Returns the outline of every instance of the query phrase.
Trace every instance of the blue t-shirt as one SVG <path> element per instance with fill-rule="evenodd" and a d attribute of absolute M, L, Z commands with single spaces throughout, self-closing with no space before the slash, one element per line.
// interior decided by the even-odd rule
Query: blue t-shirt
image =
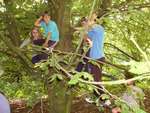
<path fill-rule="evenodd" d="M 92 59 L 97 59 L 101 58 L 105 56 L 104 53 L 103 49 L 104 43 L 104 28 L 100 25 L 94 25 L 88 32 L 88 37 L 92 40 L 93 44 L 93 45 L 90 49 L 90 53 L 89 57 L 94 58 Z"/>
<path fill-rule="evenodd" d="M 40 26 L 43 28 L 44 32 L 44 36 L 47 37 L 49 31 L 51 34 L 50 40 L 55 41 L 59 41 L 59 33 L 58 28 L 55 22 L 51 20 L 50 20 L 48 24 L 46 24 L 43 20 L 40 24 Z"/>

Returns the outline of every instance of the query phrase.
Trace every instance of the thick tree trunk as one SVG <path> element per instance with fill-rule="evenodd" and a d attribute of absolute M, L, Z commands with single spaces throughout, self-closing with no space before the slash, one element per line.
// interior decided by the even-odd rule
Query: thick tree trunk
<path fill-rule="evenodd" d="M 72 97 L 70 89 L 69 91 L 68 88 L 65 82 L 61 81 L 57 81 L 57 80 L 55 81 L 51 84 L 48 86 L 49 102 L 49 113 L 70 113 L 71 109 Z"/>
<path fill-rule="evenodd" d="M 6 9 L 6 12 L 4 12 L 4 16 L 3 18 L 5 26 L 7 31 L 4 36 L 1 36 L 4 38 L 2 38 L 7 47 L 12 51 L 12 53 L 16 54 L 17 58 L 19 59 L 20 63 L 24 65 L 25 69 L 29 69 L 28 71 L 28 73 L 30 69 L 32 70 L 29 66 L 31 65 L 29 61 L 23 53 L 18 49 L 19 45 L 20 37 L 19 33 L 17 29 L 18 29 L 13 12 L 11 12 L 11 8 L 13 7 L 14 0 L 4 0 L 5 5 Z M 62 41 L 60 42 L 62 47 L 66 49 L 66 50 L 70 49 L 71 44 L 70 29 L 70 6 L 68 6 L 70 2 L 70 0 L 58 0 L 52 1 L 54 0 L 49 0 L 48 2 L 50 6 L 48 7 L 51 8 L 55 7 L 55 9 L 50 9 L 51 12 L 52 10 L 52 20 L 54 17 L 54 19 L 58 25 L 60 32 L 60 37 Z M 50 106 L 49 104 L 50 113 L 70 113 L 71 103 L 71 96 L 69 91 L 68 93 L 68 89 L 65 83 L 61 81 L 55 81 L 54 83 L 49 86 L 48 87 L 49 102 Z M 56 3 L 56 4 L 54 3 L 55 1 Z"/>
<path fill-rule="evenodd" d="M 72 40 L 71 42 L 72 37 L 72 33 L 70 27 L 70 23 L 71 15 L 70 17 L 71 9 L 71 2 L 72 4 L 71 0 L 57 0 L 55 1 L 55 6 L 53 6 L 54 4 L 52 1 L 53 0 L 49 0 L 49 3 L 48 4 L 50 8 L 53 7 L 54 7 L 54 8 L 51 13 L 52 15 L 52 20 L 53 18 L 56 22 L 58 26 L 60 33 L 60 39 L 59 48 L 65 50 L 63 51 L 67 51 L 71 50 L 72 46 Z"/>
<path fill-rule="evenodd" d="M 59 29 L 60 35 L 60 41 L 58 47 L 60 50 L 63 49 L 63 51 L 69 51 L 71 47 L 72 44 L 71 40 L 70 23 L 70 8 L 71 0 L 55 0 L 55 2 L 52 0 L 48 0 L 49 9 L 50 8 L 54 7 L 51 13 L 51 16 L 54 21 L 56 21 L 57 24 Z M 71 106 L 72 100 L 71 93 L 69 92 L 67 87 L 65 83 L 61 81 L 56 81 L 54 82 L 48 86 L 49 105 L 50 113 L 70 113 Z"/>

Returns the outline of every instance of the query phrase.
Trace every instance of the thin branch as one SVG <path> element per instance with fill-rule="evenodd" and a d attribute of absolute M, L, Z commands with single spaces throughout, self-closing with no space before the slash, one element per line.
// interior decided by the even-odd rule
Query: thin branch
<path fill-rule="evenodd" d="M 79 79 L 80 82 L 89 84 L 98 85 L 117 85 L 127 83 L 130 81 L 134 81 L 146 79 L 150 79 L 150 75 L 148 76 L 146 75 L 150 74 L 150 72 L 146 73 L 145 72 L 143 77 L 143 74 L 140 74 L 140 76 L 136 77 L 126 80 L 118 80 L 114 81 L 102 82 L 94 82 L 86 81 L 82 79 Z M 60 65 L 58 63 L 57 67 L 58 65 L 57 69 L 61 70 L 65 73 L 68 78 L 70 78 L 74 75 L 71 74 Z M 63 52 L 63 53 L 57 50 L 58 51 L 54 50 L 54 52 L 58 52 L 60 55 L 60 53 L 63 54 L 71 54 L 71 55 L 74 53 Z M 90 59 L 93 60 L 91 58 L 87 57 L 84 58 Z M 99 63 L 103 63 L 105 62 L 101 62 Z M 78 55 L 81 56 L 83 55 Z M 97 59 L 96 61 L 98 62 Z"/>
<path fill-rule="evenodd" d="M 128 83 L 128 82 L 133 81 L 141 80 L 146 79 L 150 79 L 150 75 L 148 76 L 144 76 L 143 75 L 129 79 L 125 80 L 120 80 L 105 82 L 91 82 L 80 79 L 80 82 L 89 84 L 98 85 L 116 85 Z M 149 74 L 150 74 L 150 73 L 149 72 Z"/>
<path fill-rule="evenodd" d="M 117 50 L 122 53 L 126 56 L 136 61 L 137 61 L 136 58 L 133 57 L 119 48 L 116 46 L 110 43 L 105 43 L 105 45 L 107 45 L 111 46 Z"/>

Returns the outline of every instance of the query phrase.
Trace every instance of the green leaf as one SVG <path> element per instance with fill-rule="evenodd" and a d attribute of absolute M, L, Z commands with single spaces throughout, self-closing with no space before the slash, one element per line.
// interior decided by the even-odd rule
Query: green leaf
<path fill-rule="evenodd" d="M 68 83 L 70 85 L 76 85 L 79 81 L 79 76 L 78 75 L 74 75 Z"/>
<path fill-rule="evenodd" d="M 102 94 L 101 96 L 102 100 L 109 99 L 110 99 L 110 96 L 106 94 Z"/>
<path fill-rule="evenodd" d="M 63 80 L 63 78 L 61 74 L 55 74 L 59 80 Z"/>
<path fill-rule="evenodd" d="M 89 81 L 93 81 L 94 80 L 92 75 L 86 72 L 81 72 L 79 73 L 78 73 L 81 79 L 85 79 Z M 81 78 L 82 77 L 84 78 Z"/>
<path fill-rule="evenodd" d="M 78 72 L 78 73 L 74 75 L 68 83 L 70 84 L 68 85 L 74 85 L 78 83 L 79 81 L 79 79 L 85 79 L 89 81 L 93 81 L 93 76 L 90 74 L 86 72 Z"/>

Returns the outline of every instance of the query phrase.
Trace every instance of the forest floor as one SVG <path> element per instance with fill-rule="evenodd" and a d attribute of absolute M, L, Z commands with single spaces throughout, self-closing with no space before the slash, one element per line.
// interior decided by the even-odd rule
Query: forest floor
<path fill-rule="evenodd" d="M 35 104 L 32 109 L 28 107 L 27 106 L 25 101 L 21 100 L 17 100 L 13 101 L 9 104 L 11 104 L 12 113 L 48 113 L 47 109 L 46 108 L 48 107 L 47 102 L 48 101 L 44 100 L 41 102 L 41 101 Z M 94 104 L 90 104 L 85 101 L 84 99 L 80 98 L 76 98 L 73 100 L 72 109 L 71 113 L 100 113 L 98 109 Z M 144 97 L 146 97 L 144 101 L 145 107 L 145 111 L 146 109 L 147 113 L 150 113 L 150 90 L 148 91 L 149 90 L 145 91 L 146 96 Z M 110 112 L 106 112 L 104 113 L 108 113 Z"/>

